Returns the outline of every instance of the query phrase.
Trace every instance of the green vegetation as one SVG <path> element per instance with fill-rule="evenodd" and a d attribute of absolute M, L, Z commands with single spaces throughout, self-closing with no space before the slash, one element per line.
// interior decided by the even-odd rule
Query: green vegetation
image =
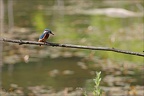
<path fill-rule="evenodd" d="M 33 14 L 32 20 L 33 24 L 35 27 L 34 27 L 40 34 L 41 32 L 42 31 L 46 28 L 47 28 L 45 23 L 46 23 L 44 20 L 44 13 L 40 12 L 35 12 L 37 13 Z"/>
<path fill-rule="evenodd" d="M 102 91 L 100 87 L 101 77 L 101 70 L 100 72 L 96 72 L 96 76 L 94 80 L 93 78 L 94 85 L 93 90 L 93 92 L 92 92 L 94 96 L 102 96 Z M 88 96 L 86 90 L 84 93 L 84 96 Z"/>
<path fill-rule="evenodd" d="M 103 16 L 85 16 L 81 18 L 80 19 L 81 15 L 77 15 L 77 18 L 73 19 L 73 16 L 70 16 L 66 18 L 62 18 L 65 20 L 58 22 L 56 22 L 54 30 L 56 35 L 55 36 L 53 39 L 55 42 L 64 43 L 68 43 L 84 45 L 97 46 L 104 46 L 117 48 L 119 49 L 132 51 L 137 52 L 142 52 L 143 50 L 142 44 L 143 45 L 142 39 L 143 33 L 142 25 L 143 23 L 139 20 L 141 19 L 142 21 L 142 18 L 131 18 L 127 19 L 123 18 L 114 18 Z M 143 58 L 140 57 L 127 55 L 110 52 L 100 52 L 96 51 L 96 54 L 100 54 L 94 56 L 98 56 L 102 58 L 109 58 L 115 60 L 129 61 L 138 63 L 142 63 L 143 59 Z M 82 52 L 86 54 L 87 55 L 89 55 L 90 51 L 83 50 Z M 56 20 L 53 21 L 57 21 L 57 18 Z"/>
<path fill-rule="evenodd" d="M 101 72 L 96 72 L 96 76 L 94 80 L 93 78 L 95 84 L 93 92 L 94 96 L 102 96 L 102 92 L 100 86 L 101 79 L 100 75 L 101 77 Z"/>

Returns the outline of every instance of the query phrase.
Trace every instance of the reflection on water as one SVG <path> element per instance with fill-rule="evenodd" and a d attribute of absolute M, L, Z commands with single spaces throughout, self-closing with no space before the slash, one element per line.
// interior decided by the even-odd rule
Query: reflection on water
<path fill-rule="evenodd" d="M 86 79 L 92 78 L 92 74 L 91 76 L 88 70 L 81 69 L 80 66 L 77 65 L 77 62 L 80 61 L 80 58 L 64 58 L 52 59 L 46 58 L 38 62 L 23 63 L 16 64 L 14 65 L 14 69 L 10 76 L 10 74 L 8 74 L 8 66 L 6 65 L 4 66 L 3 73 L 3 86 L 5 87 L 9 87 L 10 84 L 17 84 L 22 87 L 34 86 L 39 85 L 51 86 L 56 89 L 60 89 L 66 87 L 74 87 L 74 88 L 78 87 L 82 87 L 84 84 Z"/>

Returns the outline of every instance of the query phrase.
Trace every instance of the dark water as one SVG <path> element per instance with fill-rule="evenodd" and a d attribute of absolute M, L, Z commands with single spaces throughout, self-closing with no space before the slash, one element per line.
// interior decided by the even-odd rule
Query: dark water
<path fill-rule="evenodd" d="M 81 87 L 85 84 L 85 80 L 93 77 L 90 75 L 89 70 L 85 70 L 80 68 L 77 64 L 78 61 L 80 61 L 80 58 L 76 58 L 74 57 L 72 58 L 64 58 L 52 59 L 46 58 L 38 62 L 22 63 L 16 64 L 13 66 L 14 68 L 12 72 L 10 73 L 8 70 L 8 65 L 5 65 L 3 68 L 3 74 L 2 78 L 3 86 L 7 88 L 11 85 L 9 84 L 19 84 L 17 85 L 23 87 L 34 86 L 39 85 L 50 86 L 56 89 L 61 89 L 65 87 L 71 87 L 75 88 L 77 87 Z M 68 73 L 68 69 L 71 73 L 69 74 L 65 74 Z"/>

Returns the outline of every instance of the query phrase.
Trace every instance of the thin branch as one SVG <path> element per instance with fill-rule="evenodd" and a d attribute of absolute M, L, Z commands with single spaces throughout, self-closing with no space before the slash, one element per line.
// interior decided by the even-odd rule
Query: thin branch
<path fill-rule="evenodd" d="M 66 44 L 53 43 L 47 42 L 48 43 L 38 42 L 32 41 L 18 40 L 4 39 L 2 39 L 2 41 L 7 42 L 15 43 L 19 43 L 19 45 L 25 44 L 36 45 L 43 45 L 56 47 L 60 47 L 73 48 L 83 49 L 96 50 L 111 51 L 119 53 L 127 54 L 132 55 L 140 56 L 144 57 L 144 54 L 142 53 L 134 52 L 123 50 L 117 49 L 115 48 L 101 47 L 85 46 L 78 45 Z"/>

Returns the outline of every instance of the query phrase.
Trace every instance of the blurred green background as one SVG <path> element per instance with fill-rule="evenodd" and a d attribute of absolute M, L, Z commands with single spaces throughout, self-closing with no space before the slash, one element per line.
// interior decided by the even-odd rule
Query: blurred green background
<path fill-rule="evenodd" d="M 50 37 L 47 41 L 52 42 L 74 44 L 89 46 L 101 47 L 110 47 L 142 53 L 144 49 L 144 45 L 143 38 L 144 40 L 143 10 L 144 4 L 143 0 L 77 0 L 4 0 L 4 6 L 5 10 L 4 22 L 5 26 L 4 31 L 2 34 L 4 38 L 15 39 L 28 40 L 37 41 L 39 37 L 42 33 L 45 28 L 50 28 L 55 35 Z M 64 48 L 60 48 L 44 46 L 40 47 L 31 45 L 21 45 L 9 43 L 3 43 L 3 63 L 4 61 L 2 76 L 2 86 L 6 89 L 8 89 L 14 84 L 24 88 L 28 91 L 28 87 L 35 86 L 40 86 L 51 87 L 55 90 L 62 90 L 67 87 L 71 87 L 74 89 L 78 87 L 91 88 L 89 87 L 93 85 L 89 82 L 95 75 L 95 71 L 102 71 L 102 86 L 112 87 L 115 86 L 122 87 L 131 85 L 134 86 L 144 86 L 143 81 L 142 72 L 144 67 L 144 58 L 142 57 L 135 56 L 103 51 L 95 51 L 75 49 Z M 119 80 L 115 79 L 119 77 Z"/>

